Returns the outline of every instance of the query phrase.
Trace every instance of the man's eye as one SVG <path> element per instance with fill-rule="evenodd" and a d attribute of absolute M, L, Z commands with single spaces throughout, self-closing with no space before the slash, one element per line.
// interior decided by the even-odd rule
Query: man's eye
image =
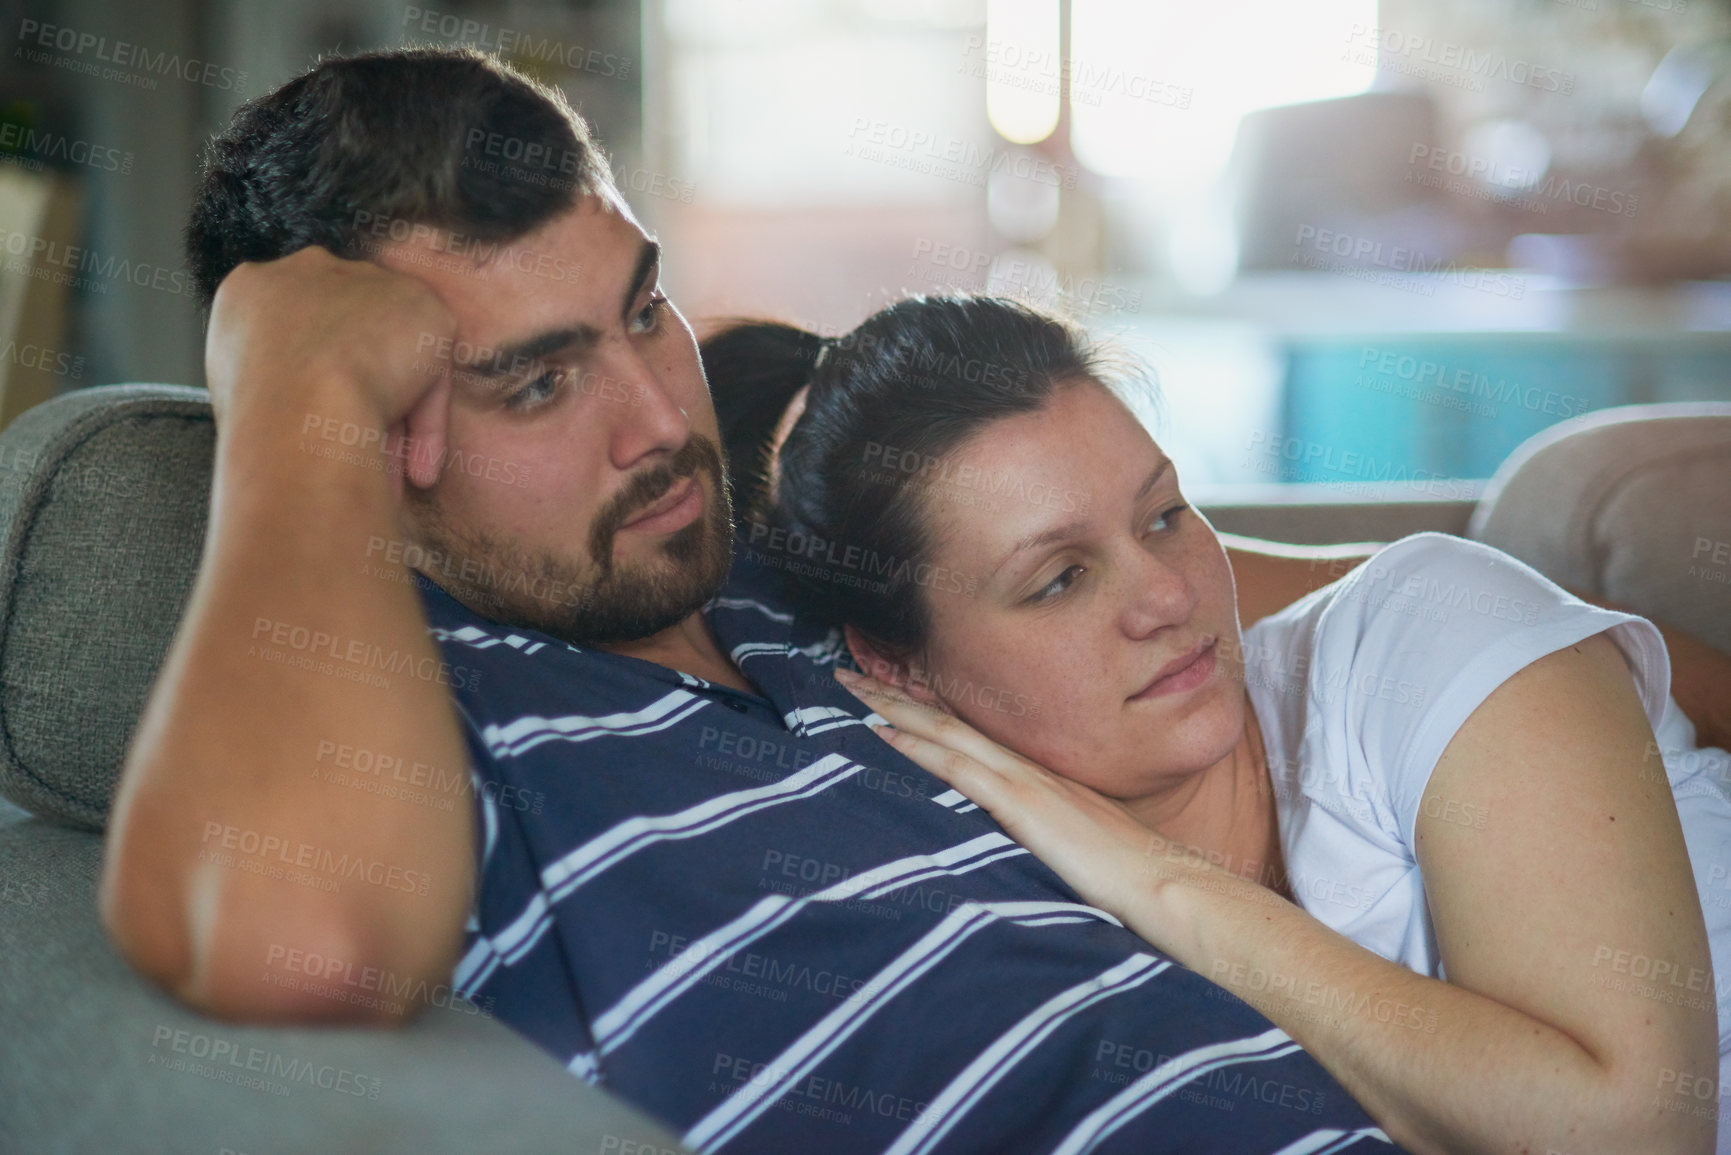
<path fill-rule="evenodd" d="M 520 411 L 534 408 L 549 401 L 556 393 L 560 382 L 564 375 L 564 370 L 552 369 L 545 372 L 505 399 L 504 406 L 508 409 Z"/>
<path fill-rule="evenodd" d="M 1068 590 L 1073 583 L 1072 574 L 1079 577 L 1085 568 L 1078 565 L 1071 565 L 1039 591 L 1028 599 L 1031 605 L 1049 601 Z"/>
<path fill-rule="evenodd" d="M 668 304 L 668 298 L 659 291 L 652 295 L 644 307 L 633 320 L 632 331 L 638 333 L 654 332 L 658 325 L 661 311 Z"/>

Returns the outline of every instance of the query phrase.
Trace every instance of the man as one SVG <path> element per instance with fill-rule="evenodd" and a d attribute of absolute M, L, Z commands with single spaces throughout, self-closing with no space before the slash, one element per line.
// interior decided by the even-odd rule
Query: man
<path fill-rule="evenodd" d="M 973 807 L 868 732 L 865 709 L 827 676 L 835 640 L 775 607 L 771 574 L 735 563 L 717 425 L 690 329 L 658 289 L 659 252 L 620 200 L 582 123 L 558 97 L 476 53 L 416 50 L 330 61 L 243 109 L 213 148 L 187 237 L 195 273 L 211 305 L 206 365 L 219 436 L 206 552 L 189 606 L 138 730 L 115 805 L 101 895 L 105 925 L 133 965 L 192 1005 L 225 1018 L 390 1021 L 415 1008 L 341 1001 L 260 975 L 292 951 L 413 988 L 451 983 L 587 1077 L 672 1123 L 700 1150 L 1388 1150 L 1387 1142 L 1333 1079 L 1256 1013 L 1094 911 Z"/>

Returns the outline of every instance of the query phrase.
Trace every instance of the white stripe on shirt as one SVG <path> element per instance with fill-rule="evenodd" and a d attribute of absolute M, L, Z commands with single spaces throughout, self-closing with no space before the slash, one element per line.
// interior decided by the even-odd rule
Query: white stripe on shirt
<path fill-rule="evenodd" d="M 1203 1046 L 1159 1065 L 1086 1116 L 1053 1151 L 1051 1155 L 1085 1155 L 1141 1113 L 1198 1077 L 1221 1067 L 1238 1063 L 1277 1059 L 1301 1049 L 1285 1032 L 1275 1028 L 1253 1037 Z"/>
<path fill-rule="evenodd" d="M 1109 997 L 1138 987 L 1171 967 L 1171 963 L 1139 952 L 1090 980 L 1056 994 L 1017 1023 L 977 1057 L 933 1099 L 913 1124 L 883 1155 L 927 1155 L 978 1101 L 1059 1027 L 1084 1010 Z"/>
<path fill-rule="evenodd" d="M 480 733 L 490 753 L 500 759 L 518 756 L 547 741 L 558 740 L 581 742 L 605 736 L 636 736 L 667 729 L 711 703 L 685 689 L 673 690 L 641 710 L 601 716 L 571 715 L 552 718 L 531 715 L 518 718 L 504 725 L 488 725 Z"/>

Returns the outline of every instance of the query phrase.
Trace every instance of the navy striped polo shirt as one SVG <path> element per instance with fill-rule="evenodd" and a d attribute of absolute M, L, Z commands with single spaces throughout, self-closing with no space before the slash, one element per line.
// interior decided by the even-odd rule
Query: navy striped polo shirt
<path fill-rule="evenodd" d="M 1366 1114 L 1313 1059 L 1251 1007 L 1173 961 L 1078 895 L 988 816 L 867 729 L 878 717 L 832 679 L 833 664 L 849 661 L 840 634 L 787 611 L 774 561 L 737 538 L 730 576 L 703 611 L 718 643 L 760 693 L 743 693 L 642 659 L 579 647 L 481 617 L 426 580 L 419 583 L 432 634 L 448 659 L 479 672 L 455 691 L 478 780 L 480 883 L 453 987 L 556 1056 L 573 1074 L 609 1089 L 675 1128 L 699 1152 L 976 1152 L 1278 1152 L 1288 1155 L 1394 1150 Z"/>

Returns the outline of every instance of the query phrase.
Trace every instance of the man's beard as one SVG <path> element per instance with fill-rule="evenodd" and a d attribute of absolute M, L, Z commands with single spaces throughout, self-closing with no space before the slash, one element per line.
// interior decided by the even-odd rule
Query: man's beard
<path fill-rule="evenodd" d="M 450 524 L 432 502 L 420 504 L 418 534 L 428 547 L 451 561 L 427 570 L 427 576 L 472 609 L 503 624 L 536 630 L 573 645 L 592 647 L 647 638 L 683 621 L 717 593 L 731 565 L 734 530 L 724 462 L 716 443 L 695 432 L 666 464 L 637 475 L 597 513 L 588 536 L 589 565 L 584 566 L 555 553 L 528 554 L 513 542 L 479 529 L 463 529 Z M 651 565 L 616 565 L 613 556 L 614 540 L 623 523 L 665 496 L 679 482 L 698 475 L 709 483 L 705 511 L 699 518 L 664 538 Z"/>

